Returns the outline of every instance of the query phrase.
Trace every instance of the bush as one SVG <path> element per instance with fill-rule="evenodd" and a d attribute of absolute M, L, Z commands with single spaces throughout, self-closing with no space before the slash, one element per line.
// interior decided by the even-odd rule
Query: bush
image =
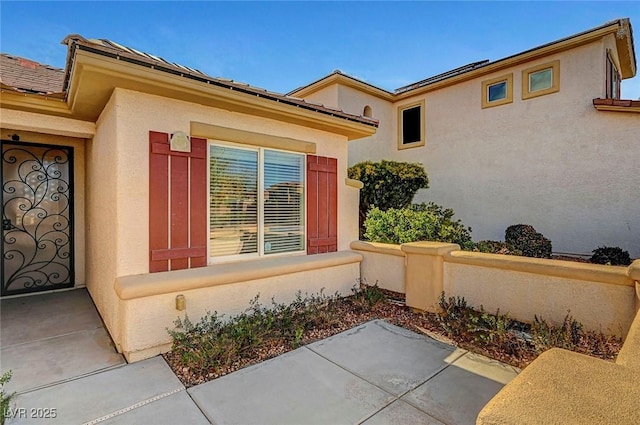
<path fill-rule="evenodd" d="M 409 206 L 414 196 L 418 190 L 428 188 L 428 175 L 421 164 L 408 163 L 383 160 L 375 163 L 368 161 L 357 163 L 348 169 L 348 177 L 359 180 L 365 185 L 360 191 L 359 221 L 361 237 L 364 232 L 364 222 L 369 211 L 373 206 L 377 207 L 382 211 L 386 211 L 391 208 L 400 209 Z"/>
<path fill-rule="evenodd" d="M 505 232 L 505 241 L 511 251 L 520 251 L 523 256 L 541 258 L 551 258 L 552 248 L 551 241 L 535 230 L 533 226 L 522 224 L 509 226 Z"/>
<path fill-rule="evenodd" d="M 507 244 L 506 242 L 489 240 L 484 240 L 476 243 L 473 250 L 477 252 L 488 253 L 500 254 L 507 255 L 522 255 L 522 252 L 514 249 Z"/>
<path fill-rule="evenodd" d="M 365 221 L 365 237 L 374 242 L 391 243 L 398 244 L 425 240 L 455 243 L 467 248 L 473 246 L 470 228 L 464 226 L 460 220 L 453 221 L 454 211 L 432 203 L 413 204 L 406 208 L 399 209 L 391 208 L 385 211 L 375 207 L 370 210 Z"/>
<path fill-rule="evenodd" d="M 628 251 L 625 251 L 618 247 L 612 247 L 602 246 L 592 251 L 593 253 L 592 257 L 590 258 L 590 262 L 598 264 L 619 265 L 624 265 L 626 266 L 631 264 L 631 259 Z"/>

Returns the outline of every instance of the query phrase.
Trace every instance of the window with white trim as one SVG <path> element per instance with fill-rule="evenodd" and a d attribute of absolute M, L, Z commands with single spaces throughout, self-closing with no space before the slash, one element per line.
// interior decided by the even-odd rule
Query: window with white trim
<path fill-rule="evenodd" d="M 224 143 L 214 143 L 209 146 L 209 215 L 210 229 L 209 256 L 214 259 L 253 257 L 285 253 L 303 252 L 305 248 L 304 201 L 305 156 L 301 154 L 263 148 L 252 148 Z"/>

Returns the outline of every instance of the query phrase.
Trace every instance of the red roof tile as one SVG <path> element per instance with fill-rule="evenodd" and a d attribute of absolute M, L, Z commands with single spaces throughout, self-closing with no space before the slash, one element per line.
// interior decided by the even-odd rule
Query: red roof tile
<path fill-rule="evenodd" d="M 44 94 L 63 92 L 64 70 L 23 58 L 2 53 L 0 56 L 0 82 L 4 85 L 22 91 Z"/>

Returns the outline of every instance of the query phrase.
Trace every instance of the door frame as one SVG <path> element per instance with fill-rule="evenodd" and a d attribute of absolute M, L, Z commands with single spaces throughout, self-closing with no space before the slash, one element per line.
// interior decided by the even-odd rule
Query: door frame
<path fill-rule="evenodd" d="M 75 251 L 75 185 L 74 178 L 75 174 L 74 159 L 75 150 L 73 146 L 64 145 L 52 143 L 35 143 L 29 142 L 0 139 L 0 166 L 0 205 L 2 208 L 2 216 L 4 219 L 4 181 L 3 177 L 4 167 L 4 149 L 5 145 L 12 145 L 24 147 L 47 148 L 60 149 L 66 151 L 68 155 L 68 161 L 69 173 L 68 184 L 69 202 L 68 206 L 69 214 L 69 278 L 67 283 L 31 288 L 27 288 L 9 291 L 5 288 L 4 275 L 5 262 L 4 257 L 5 246 L 4 237 L 4 231 L 0 243 L 0 296 L 5 297 L 23 294 L 33 294 L 46 291 L 51 291 L 75 287 L 75 277 L 76 272 Z"/>

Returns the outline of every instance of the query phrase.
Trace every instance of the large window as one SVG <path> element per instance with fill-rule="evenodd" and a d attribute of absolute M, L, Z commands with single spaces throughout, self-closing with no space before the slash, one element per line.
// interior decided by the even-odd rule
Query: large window
<path fill-rule="evenodd" d="M 244 256 L 248 257 L 304 251 L 304 155 L 262 148 L 247 148 L 224 144 L 211 144 L 210 149 L 210 257 L 217 258 Z"/>
<path fill-rule="evenodd" d="M 424 111 L 424 101 L 420 101 L 411 104 L 400 106 L 398 110 L 398 149 L 405 149 L 413 147 L 423 146 L 425 142 Z"/>
<path fill-rule="evenodd" d="M 539 65 L 522 71 L 522 100 L 527 99 L 560 91 L 560 62 L 557 60 L 555 61 Z"/>
<path fill-rule="evenodd" d="M 485 108 L 502 105 L 513 102 L 513 74 L 510 74 L 487 80 L 482 82 L 482 108 Z"/>

